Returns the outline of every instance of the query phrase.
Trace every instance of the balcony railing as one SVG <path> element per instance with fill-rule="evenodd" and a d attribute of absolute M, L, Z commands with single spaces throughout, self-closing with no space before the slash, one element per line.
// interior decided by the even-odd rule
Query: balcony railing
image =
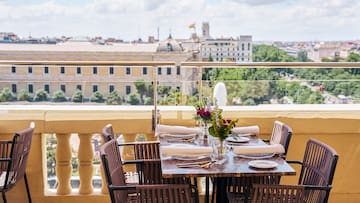
<path fill-rule="evenodd" d="M 158 117 L 152 113 L 160 111 L 160 123 L 191 126 L 195 125 L 194 117 L 194 108 L 185 102 L 174 103 L 170 105 L 161 105 L 157 101 L 152 105 L 96 105 L 92 103 L 88 105 L 74 105 L 70 103 L 63 105 L 46 105 L 42 104 L 32 105 L 22 105 L 9 102 L 4 105 L 0 105 L 0 128 L 1 136 L 9 138 L 14 132 L 27 126 L 33 120 L 36 124 L 36 131 L 28 165 L 28 175 L 32 194 L 34 202 L 86 202 L 90 201 L 101 202 L 108 200 L 105 187 L 94 189 L 92 178 L 95 172 L 96 163 L 94 159 L 96 155 L 93 138 L 101 132 L 102 127 L 109 123 L 113 124 L 115 131 L 124 135 L 124 141 L 134 141 L 137 134 L 144 135 L 147 140 L 157 139 L 153 136 L 153 118 Z M 270 135 L 274 120 L 280 120 L 287 123 L 293 128 L 294 134 L 289 151 L 288 159 L 297 159 L 301 160 L 306 140 L 310 137 L 315 137 L 333 146 L 339 152 L 340 160 L 335 176 L 334 185 L 330 198 L 332 202 L 344 201 L 349 202 L 360 201 L 360 188 L 358 184 L 360 165 L 357 161 L 360 139 L 360 104 L 336 104 L 332 105 L 318 104 L 314 105 L 302 104 L 262 105 L 251 106 L 233 105 L 223 106 L 225 116 L 231 118 L 239 118 L 239 125 L 260 125 L 262 138 Z M 25 62 L 13 61 L 10 62 L 1 62 L 1 68 L 15 66 L 19 67 L 38 66 L 58 67 L 63 66 L 120 66 L 125 67 L 133 65 L 139 67 L 151 67 L 153 76 L 146 80 L 152 84 L 155 90 L 164 83 L 157 73 L 157 68 L 161 66 L 179 66 L 190 70 L 195 73 L 202 73 L 196 75 L 196 80 L 180 80 L 179 84 L 187 89 L 185 84 L 189 83 L 200 92 L 195 98 L 211 97 L 213 81 L 202 78 L 208 67 L 233 68 L 359 68 L 360 63 L 251 63 L 247 64 L 225 63 L 202 63 L 184 62 L 180 64 L 169 62 L 81 62 L 30 61 Z M 58 184 L 56 189 L 50 189 L 47 183 L 47 169 L 52 166 L 47 164 L 46 147 L 46 138 L 52 135 L 56 139 L 54 147 L 56 159 L 55 167 Z M 18 186 L 13 194 L 9 194 L 9 200 L 16 202 L 26 202 L 22 186 Z M 70 183 L 71 177 L 74 173 L 79 177 L 80 183 L 78 190 L 73 188 Z M 154 90 L 153 99 L 160 102 L 163 96 Z M 78 138 L 79 142 L 76 148 L 72 148 L 72 135 Z M 284 178 L 285 183 L 295 183 L 295 178 Z M 125 151 L 127 158 L 131 158 L 132 153 Z M 73 161 L 77 166 L 77 171 L 73 171 Z M 4 85 L 4 77 L 0 81 Z M 191 96 L 197 95 L 190 91 Z M 87 83 L 92 82 L 79 79 Z M 12 81 L 11 77 L 6 79 Z M 230 81 L 222 81 L 226 83 Z"/>

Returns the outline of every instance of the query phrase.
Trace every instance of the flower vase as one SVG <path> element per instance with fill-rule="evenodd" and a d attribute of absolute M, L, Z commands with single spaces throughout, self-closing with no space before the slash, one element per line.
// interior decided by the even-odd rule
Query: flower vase
<path fill-rule="evenodd" d="M 204 140 L 208 140 L 209 134 L 208 127 L 206 122 L 204 122 L 203 127 L 204 128 L 203 131 L 203 138 Z"/>
<path fill-rule="evenodd" d="M 227 158 L 226 154 L 225 141 L 224 139 L 215 138 L 214 137 L 212 141 L 213 153 L 212 158 L 214 158 L 215 159 L 217 164 L 221 164 L 225 162 Z"/>

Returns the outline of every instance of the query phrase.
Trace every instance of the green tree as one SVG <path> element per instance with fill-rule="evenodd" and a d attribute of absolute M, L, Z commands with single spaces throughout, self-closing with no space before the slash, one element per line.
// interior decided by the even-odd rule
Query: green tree
<path fill-rule="evenodd" d="M 359 62 L 360 60 L 360 54 L 359 54 L 352 52 L 351 52 L 345 60 L 347 62 Z"/>
<path fill-rule="evenodd" d="M 152 105 L 154 102 L 152 97 L 146 97 L 144 100 L 144 105 Z"/>
<path fill-rule="evenodd" d="M 105 101 L 104 97 L 102 93 L 98 91 L 95 92 L 91 95 L 90 100 L 91 102 L 102 103 Z"/>
<path fill-rule="evenodd" d="M 113 105 L 121 105 L 122 103 L 122 99 L 118 93 L 117 91 L 112 91 L 109 96 L 108 96 L 106 100 L 106 104 Z"/>
<path fill-rule="evenodd" d="M 142 105 L 144 102 L 144 97 L 147 91 L 147 86 L 144 80 L 138 80 L 134 82 L 134 84 L 136 88 L 136 89 L 140 96 L 140 101 Z"/>
<path fill-rule="evenodd" d="M 170 87 L 172 86 L 158 86 L 158 94 L 162 96 L 166 96 L 169 95 L 170 92 L 172 88 Z"/>
<path fill-rule="evenodd" d="M 4 87 L 0 93 L 0 102 L 13 101 L 15 100 L 15 97 L 13 93 L 10 89 L 10 88 L 5 87 L 5 89 Z"/>
<path fill-rule="evenodd" d="M 295 58 L 290 56 L 284 51 L 272 45 L 254 45 L 253 48 L 253 61 L 256 62 L 290 62 L 295 61 Z"/>
<path fill-rule="evenodd" d="M 32 101 L 32 98 L 29 92 L 27 91 L 29 90 L 23 89 L 18 93 L 18 95 L 17 100 L 20 101 Z"/>
<path fill-rule="evenodd" d="M 59 91 L 54 92 L 53 97 L 53 101 L 56 102 L 63 102 L 67 101 L 67 99 L 65 93 L 61 90 L 57 90 Z"/>
<path fill-rule="evenodd" d="M 72 101 L 78 103 L 84 102 L 83 101 L 83 94 L 81 90 L 77 89 L 74 93 L 72 97 Z"/>
<path fill-rule="evenodd" d="M 140 95 L 137 93 L 132 93 L 129 95 L 128 102 L 129 104 L 134 105 L 139 105 L 140 103 Z"/>
<path fill-rule="evenodd" d="M 48 101 L 50 100 L 50 96 L 49 96 L 48 92 L 43 89 L 38 89 L 40 90 L 37 90 L 34 97 L 34 101 Z"/>
<path fill-rule="evenodd" d="M 208 61 L 209 62 L 213 62 L 214 61 L 212 56 L 210 55 L 209 54 Z"/>
<path fill-rule="evenodd" d="M 299 51 L 297 55 L 297 61 L 303 62 L 307 62 L 311 61 L 308 57 L 308 56 L 307 52 L 303 50 L 304 51 Z"/>

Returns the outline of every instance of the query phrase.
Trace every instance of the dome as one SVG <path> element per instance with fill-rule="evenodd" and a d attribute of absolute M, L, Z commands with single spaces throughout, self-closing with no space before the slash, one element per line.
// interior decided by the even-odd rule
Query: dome
<path fill-rule="evenodd" d="M 159 44 L 156 50 L 158 52 L 183 52 L 183 49 L 180 43 L 179 43 L 169 35 L 169 36 L 166 40 L 159 42 Z"/>

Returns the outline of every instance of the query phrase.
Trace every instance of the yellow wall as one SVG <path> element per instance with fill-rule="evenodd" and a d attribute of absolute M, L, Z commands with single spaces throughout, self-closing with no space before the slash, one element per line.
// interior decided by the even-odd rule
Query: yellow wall
<path fill-rule="evenodd" d="M 99 133 L 103 126 L 108 123 L 112 123 L 116 132 L 126 134 L 126 141 L 132 141 L 136 133 L 145 133 L 149 138 L 153 139 L 151 128 L 151 107 L 109 106 L 64 107 L 58 106 L 0 106 L 0 130 L 2 138 L 7 137 L 18 130 L 27 127 L 31 121 L 36 121 L 36 128 L 28 164 L 27 171 L 33 202 L 49 203 L 76 202 L 109 202 L 108 196 L 97 193 L 90 195 L 81 195 L 74 191 L 71 195 L 62 196 L 46 193 L 44 187 L 45 155 L 42 133 L 51 133 L 66 134 L 76 132 L 83 134 Z M 358 183 L 360 167 L 359 159 L 360 147 L 360 115 L 359 108 L 340 110 L 335 113 L 322 110 L 318 110 L 311 113 L 307 110 L 300 111 L 284 110 L 257 110 L 255 106 L 252 111 L 236 110 L 225 110 L 225 114 L 230 118 L 240 118 L 238 126 L 259 124 L 261 131 L 261 136 L 265 138 L 270 134 L 274 120 L 283 121 L 293 128 L 294 134 L 289 149 L 288 159 L 302 160 L 306 141 L 311 137 L 318 139 L 332 146 L 339 154 L 339 160 L 334 180 L 333 189 L 330 196 L 330 202 L 360 202 L 360 187 Z M 168 110 L 161 110 L 161 122 L 165 124 L 175 124 L 192 126 L 196 122 L 192 119 L 195 110 L 189 108 L 177 112 L 181 107 L 176 107 Z M 27 202 L 23 182 L 7 194 L 9 202 Z M 296 183 L 295 177 L 287 177 L 283 179 L 284 183 Z"/>

